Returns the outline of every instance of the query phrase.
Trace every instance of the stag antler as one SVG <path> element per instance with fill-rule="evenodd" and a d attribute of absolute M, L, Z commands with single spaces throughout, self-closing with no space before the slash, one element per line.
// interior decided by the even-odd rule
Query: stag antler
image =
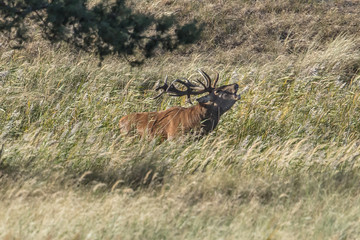
<path fill-rule="evenodd" d="M 205 86 L 200 80 L 196 80 L 205 88 L 209 88 L 208 89 L 212 88 L 211 89 L 211 91 L 215 89 L 217 83 L 219 78 L 219 73 L 216 73 L 216 77 L 213 85 L 211 86 L 211 80 L 208 74 L 203 71 L 204 70 L 198 69 L 197 71 L 202 75 L 205 80 L 207 84 L 207 86 Z"/>
<path fill-rule="evenodd" d="M 163 90 L 162 92 L 155 97 L 153 98 L 155 99 L 159 98 L 162 94 L 167 93 L 169 93 L 169 96 L 182 96 L 186 95 L 187 97 L 187 101 L 191 103 L 191 99 L 190 96 L 193 95 L 199 95 L 207 92 L 211 93 L 214 90 L 218 80 L 219 76 L 219 74 L 217 73 L 215 81 L 213 85 L 211 84 L 211 80 L 209 76 L 203 70 L 199 69 L 198 70 L 198 71 L 206 81 L 206 84 L 205 84 L 199 80 L 196 81 L 202 86 L 198 86 L 192 83 L 187 79 L 182 79 L 184 80 L 178 79 L 174 80 L 169 86 L 167 83 L 167 75 L 166 77 L 163 85 L 159 86 L 155 89 L 156 91 Z M 179 83 L 185 86 L 187 90 L 180 90 L 175 87 L 174 83 Z"/>
<path fill-rule="evenodd" d="M 161 86 L 157 86 L 155 90 L 156 91 L 158 91 L 162 89 L 163 91 L 152 99 L 156 99 L 160 97 L 163 93 L 167 92 L 167 90 L 169 87 L 167 83 L 168 76 L 166 75 L 164 82 L 165 83 Z"/>

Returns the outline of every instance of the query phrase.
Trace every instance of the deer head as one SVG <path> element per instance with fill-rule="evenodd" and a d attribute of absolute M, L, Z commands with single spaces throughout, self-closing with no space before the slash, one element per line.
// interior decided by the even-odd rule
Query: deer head
<path fill-rule="evenodd" d="M 215 87 L 219 79 L 219 75 L 217 72 L 215 79 L 213 83 L 209 75 L 202 70 L 198 70 L 198 71 L 206 82 L 204 83 L 199 80 L 196 81 L 201 85 L 192 84 L 188 79 L 177 79 L 173 81 L 169 86 L 168 84 L 166 75 L 165 81 L 163 85 L 156 88 L 157 91 L 161 90 L 163 91 L 154 98 L 154 99 L 158 98 L 165 93 L 167 93 L 171 96 L 187 96 L 187 100 L 191 103 L 190 95 L 200 95 L 206 93 L 208 94 L 196 99 L 200 105 L 206 106 L 210 108 L 215 108 L 220 110 L 221 115 L 225 112 L 229 110 L 237 101 L 241 99 L 241 96 L 237 94 L 239 87 L 236 83 L 228 85 L 224 85 L 219 87 Z M 179 83 L 187 88 L 185 90 L 181 90 L 175 87 L 175 83 Z"/>

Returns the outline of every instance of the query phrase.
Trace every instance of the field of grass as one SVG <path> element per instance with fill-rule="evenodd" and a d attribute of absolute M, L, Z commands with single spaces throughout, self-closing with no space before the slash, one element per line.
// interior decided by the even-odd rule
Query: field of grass
<path fill-rule="evenodd" d="M 171 53 L 160 52 L 139 67 L 132 67 L 124 60 L 114 57 L 105 58 L 100 67 L 97 57 L 87 53 L 77 52 L 65 44 L 52 44 L 45 42 L 38 36 L 22 50 L 13 50 L 10 43 L 1 37 L 0 56 L 0 239 L 296 239 L 360 239 L 360 1 L 238 1 L 234 0 L 202 1 L 177 1 L 167 0 L 143 1 L 131 0 L 131 4 L 137 11 L 150 12 L 156 15 L 174 14 L 185 22 L 194 18 L 205 25 L 198 44 L 183 47 Z M 168 75 L 170 80 L 180 77 L 196 79 L 196 68 L 201 68 L 213 75 L 219 71 L 221 84 L 237 82 L 245 91 L 240 102 L 224 115 L 215 131 L 198 141 L 191 136 L 164 142 L 132 136 L 124 137 L 119 134 L 118 122 L 121 117 L 132 112 L 162 110 L 175 105 L 189 106 L 184 97 L 180 99 L 165 97 L 159 100 L 152 100 L 154 84 Z"/>

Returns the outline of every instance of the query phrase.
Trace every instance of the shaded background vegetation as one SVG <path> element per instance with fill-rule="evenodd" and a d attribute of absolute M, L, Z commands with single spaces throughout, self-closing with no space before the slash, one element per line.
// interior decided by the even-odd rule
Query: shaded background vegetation
<path fill-rule="evenodd" d="M 22 49 L 13 50 L 13 42 L 2 36 L 0 75 L 0 140 L 2 148 L 0 160 L 0 237 L 5 238 L 63 238 L 92 239 L 110 238 L 141 239 L 146 238 L 205 239 L 252 239 L 257 238 L 280 239 L 355 239 L 359 237 L 359 182 L 360 78 L 359 74 L 360 52 L 359 20 L 360 8 L 358 1 L 181 1 L 134 1 L 128 1 L 126 6 L 140 14 L 150 15 L 157 19 L 171 15 L 183 26 L 195 19 L 203 26 L 200 39 L 191 45 L 180 45 L 170 53 L 158 48 L 141 66 L 134 67 L 115 55 L 106 55 L 100 68 L 97 63 L 98 56 L 93 52 L 75 51 L 74 47 L 65 43 L 51 44 L 43 39 L 41 29 L 35 27 L 30 33 L 33 40 L 25 43 Z M 164 98 L 157 101 L 151 99 L 153 85 L 167 75 L 172 79 L 183 77 L 196 79 L 196 68 L 201 68 L 213 75 L 215 71 L 220 73 L 220 84 L 236 82 L 248 91 L 244 93 L 242 101 L 223 117 L 217 129 L 208 136 L 196 142 L 189 136 L 170 142 L 160 143 L 154 140 L 120 136 L 117 125 L 120 118 L 129 112 L 161 110 L 174 105 L 187 106 L 184 99 Z M 91 7 L 101 1 L 93 1 Z"/>
<path fill-rule="evenodd" d="M 73 1 L 59 0 L 50 1 L 44 0 L 22 0 L 10 1 L 8 0 L 1 3 L 0 13 L 2 17 L 0 23 L 0 31 L 6 34 L 7 38 L 13 40 L 13 48 L 17 48 L 22 47 L 24 42 L 33 41 L 33 35 L 28 32 L 34 29 L 40 30 L 43 38 L 49 40 L 53 43 L 64 41 L 79 49 L 96 53 L 102 60 L 105 55 L 113 54 L 127 58 L 130 56 L 139 55 L 130 63 L 141 63 L 142 58 L 151 56 L 156 48 L 160 48 L 169 51 L 173 50 L 182 44 L 194 43 L 199 37 L 200 30 L 194 21 L 190 22 L 184 22 L 183 25 L 178 25 L 175 17 L 171 15 L 163 15 L 157 18 L 151 13 L 146 13 L 134 12 L 130 7 L 126 5 L 124 0 L 110 1 L 109 0 L 96 2 L 85 0 L 77 0 Z"/>

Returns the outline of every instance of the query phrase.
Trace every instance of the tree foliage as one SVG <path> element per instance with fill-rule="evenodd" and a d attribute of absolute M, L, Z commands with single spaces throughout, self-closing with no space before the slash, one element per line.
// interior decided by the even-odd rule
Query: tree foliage
<path fill-rule="evenodd" d="M 17 42 L 16 47 L 21 47 L 23 43 L 30 40 L 29 29 L 36 25 L 41 29 L 43 37 L 53 42 L 64 41 L 74 45 L 76 48 L 97 53 L 102 60 L 104 56 L 111 54 L 118 54 L 126 57 L 133 56 L 137 56 L 135 62 L 140 62 L 141 59 L 150 57 L 154 54 L 154 50 L 159 48 L 170 51 L 183 44 L 194 43 L 199 37 L 202 27 L 198 25 L 195 20 L 181 26 L 173 16 L 165 16 L 157 18 L 150 14 L 136 13 L 125 4 L 125 0 L 118 0 L 114 1 L 104 0 L 97 3 L 91 4 L 91 0 L 2 0 L 0 3 L 0 32 L 4 32 L 7 36 Z"/>

